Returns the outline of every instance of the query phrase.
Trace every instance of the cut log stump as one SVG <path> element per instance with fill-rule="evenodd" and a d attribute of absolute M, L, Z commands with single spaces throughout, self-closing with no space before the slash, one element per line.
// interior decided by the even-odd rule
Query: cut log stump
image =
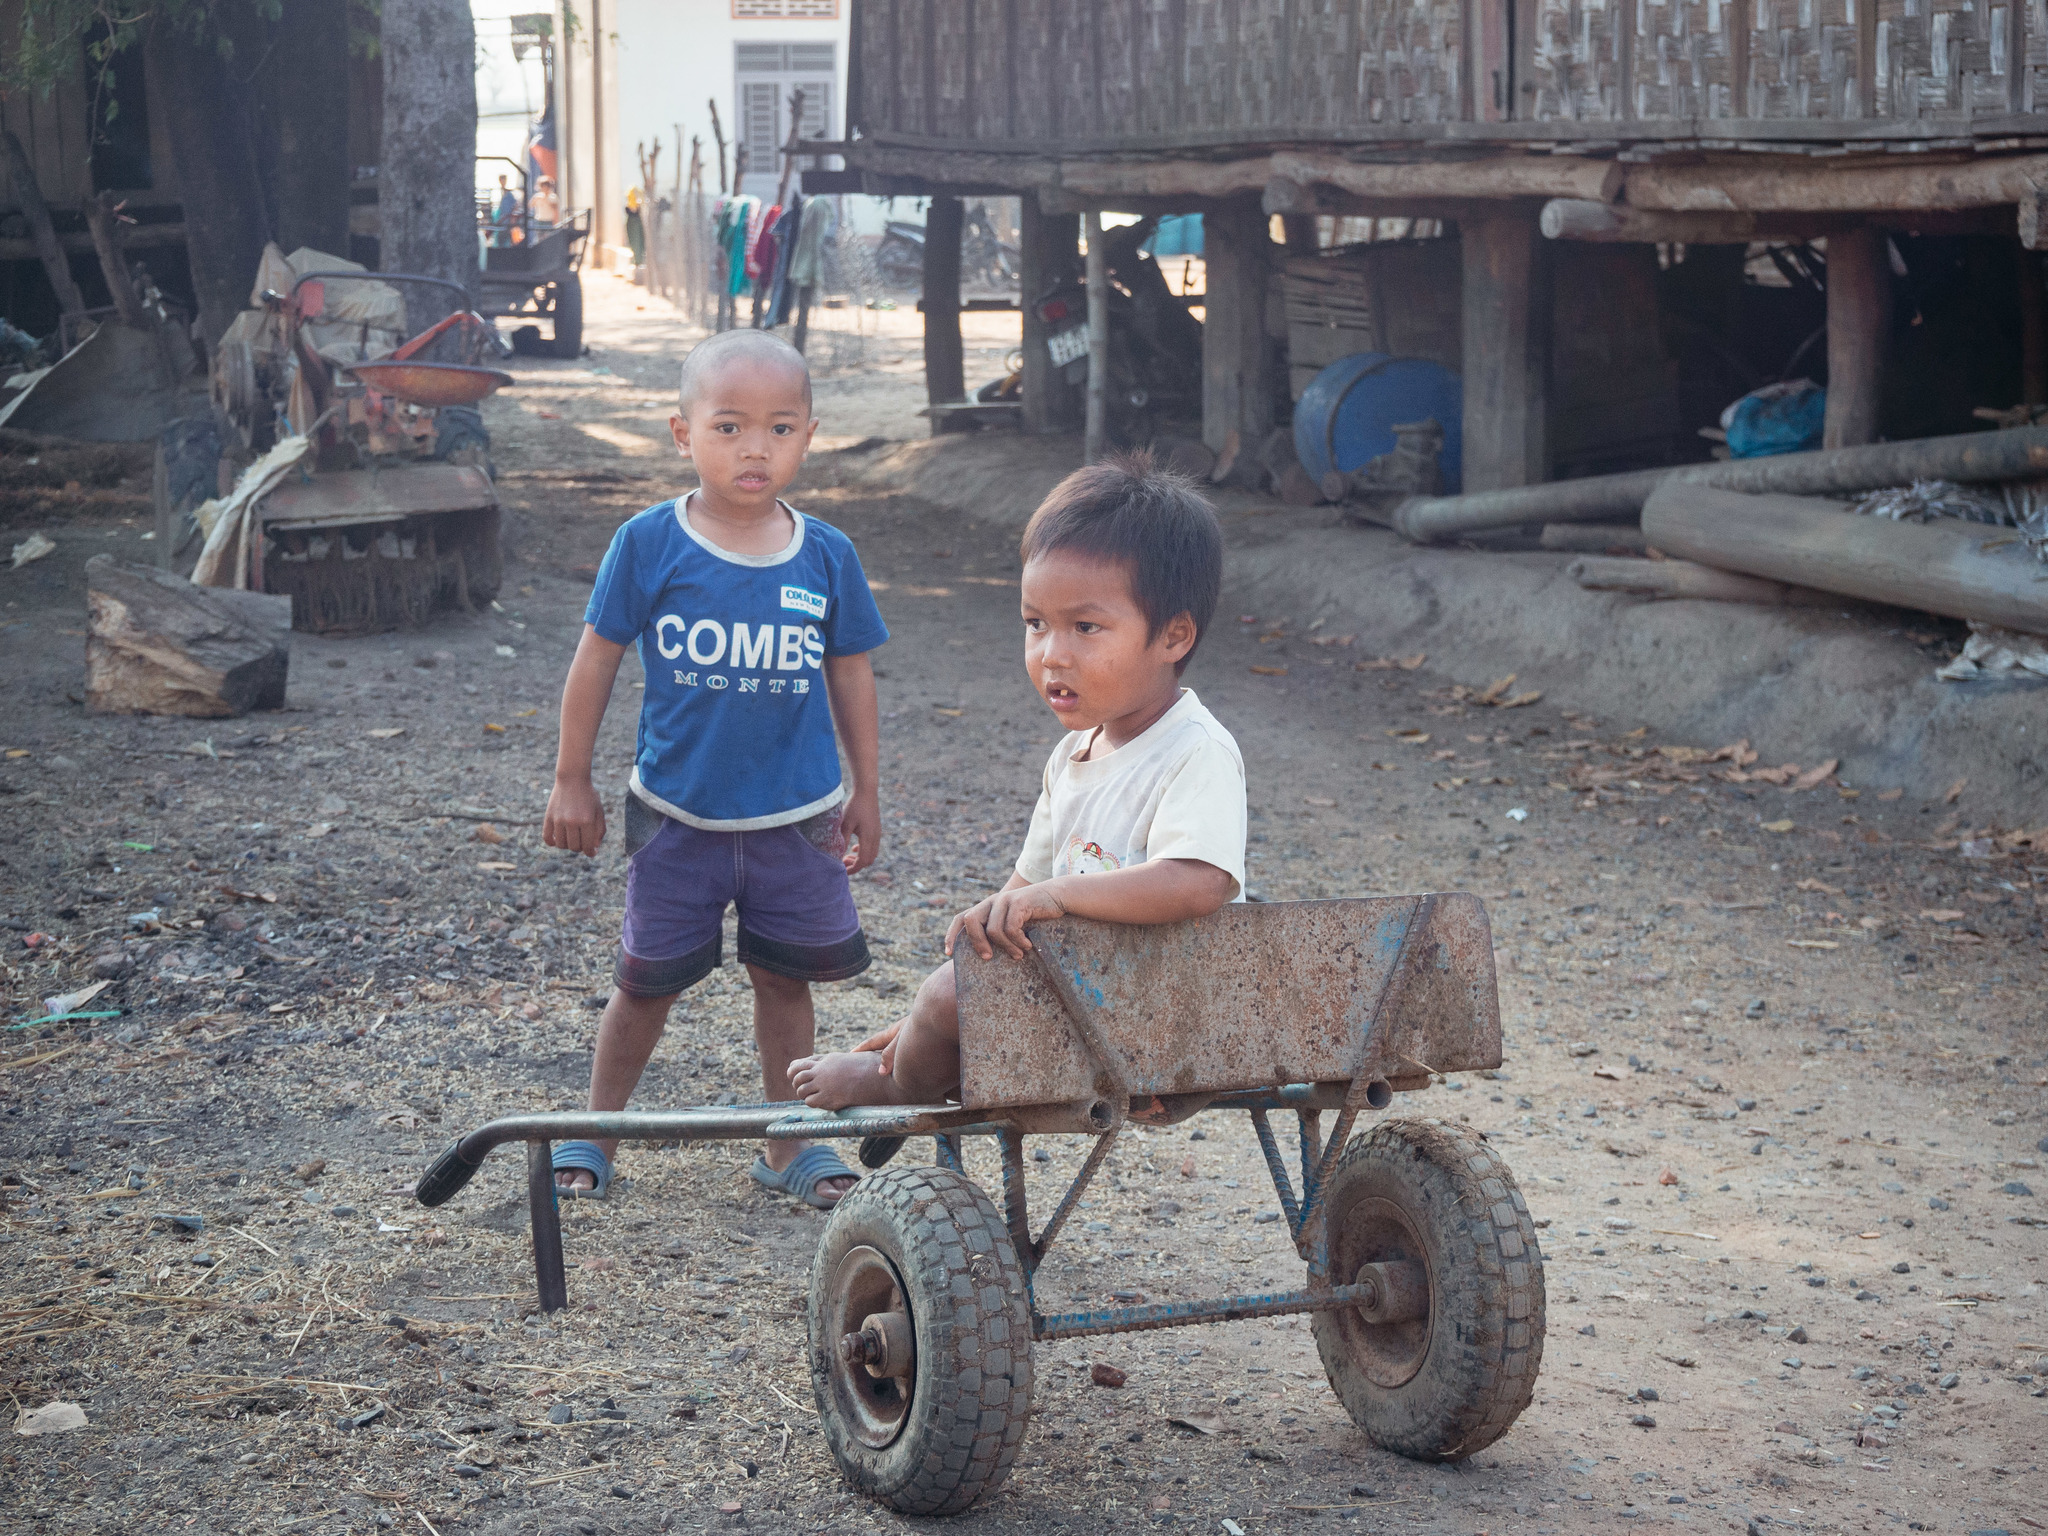
<path fill-rule="evenodd" d="M 288 597 L 196 586 L 169 572 L 100 554 L 88 562 L 87 706 L 95 712 L 220 717 L 283 706 L 285 700 L 292 605 Z"/>

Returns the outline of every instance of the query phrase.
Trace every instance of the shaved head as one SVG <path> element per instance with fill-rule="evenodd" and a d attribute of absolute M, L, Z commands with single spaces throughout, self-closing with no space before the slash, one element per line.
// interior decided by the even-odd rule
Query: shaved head
<path fill-rule="evenodd" d="M 679 383 L 678 409 L 685 418 L 716 375 L 732 368 L 783 372 L 801 393 L 805 419 L 812 413 L 812 387 L 807 365 L 801 353 L 783 339 L 765 331 L 738 329 L 713 335 L 693 348 L 682 365 Z"/>

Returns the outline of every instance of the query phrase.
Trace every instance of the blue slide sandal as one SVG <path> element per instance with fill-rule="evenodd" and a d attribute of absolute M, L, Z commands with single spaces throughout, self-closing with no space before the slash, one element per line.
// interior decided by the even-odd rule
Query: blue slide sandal
<path fill-rule="evenodd" d="M 839 1198 L 821 1194 L 818 1187 L 823 1181 L 834 1178 L 858 1179 L 859 1175 L 845 1164 L 833 1148 L 814 1142 L 795 1157 L 787 1168 L 778 1172 L 770 1168 L 763 1157 L 757 1157 L 750 1171 L 754 1181 L 771 1190 L 789 1195 L 817 1209 L 831 1210 Z"/>
<path fill-rule="evenodd" d="M 557 1184 L 557 1197 L 606 1200 L 614 1175 L 613 1165 L 596 1144 L 586 1140 L 572 1140 L 557 1144 L 552 1150 L 551 1162 L 554 1170 L 585 1171 L 591 1173 L 596 1182 L 592 1189 L 570 1189 Z"/>

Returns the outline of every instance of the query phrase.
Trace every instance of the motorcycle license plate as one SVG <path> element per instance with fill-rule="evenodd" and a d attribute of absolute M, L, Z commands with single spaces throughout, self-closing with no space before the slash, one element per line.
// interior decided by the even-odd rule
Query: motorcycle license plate
<path fill-rule="evenodd" d="M 1081 325 L 1054 334 L 1048 338 L 1048 349 L 1054 366 L 1063 367 L 1087 356 L 1088 349 L 1086 325 Z"/>

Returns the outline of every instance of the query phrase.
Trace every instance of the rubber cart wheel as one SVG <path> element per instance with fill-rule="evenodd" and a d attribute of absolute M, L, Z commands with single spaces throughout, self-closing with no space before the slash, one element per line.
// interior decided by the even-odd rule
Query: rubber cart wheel
<path fill-rule="evenodd" d="M 964 1510 L 1006 1478 L 1028 1423 L 1033 1383 L 1030 1314 L 1024 1275 L 1005 1225 L 987 1196 L 962 1174 L 936 1166 L 885 1169 L 861 1180 L 832 1210 L 813 1262 L 808 1302 L 811 1372 L 825 1438 L 845 1479 L 857 1489 L 907 1514 L 946 1514 Z"/>
<path fill-rule="evenodd" d="M 1522 1194 L 1507 1167 L 1487 1143 L 1471 1130 L 1433 1120 L 1392 1120 L 1351 1141 L 1327 1186 L 1332 1279 L 1337 1283 L 1374 1283 L 1378 1305 L 1315 1314 L 1312 1329 L 1331 1385 L 1358 1427 L 1383 1449 L 1418 1459 L 1455 1462 L 1500 1439 L 1531 1400 L 1542 1356 L 1546 1309 L 1542 1257 Z"/>

